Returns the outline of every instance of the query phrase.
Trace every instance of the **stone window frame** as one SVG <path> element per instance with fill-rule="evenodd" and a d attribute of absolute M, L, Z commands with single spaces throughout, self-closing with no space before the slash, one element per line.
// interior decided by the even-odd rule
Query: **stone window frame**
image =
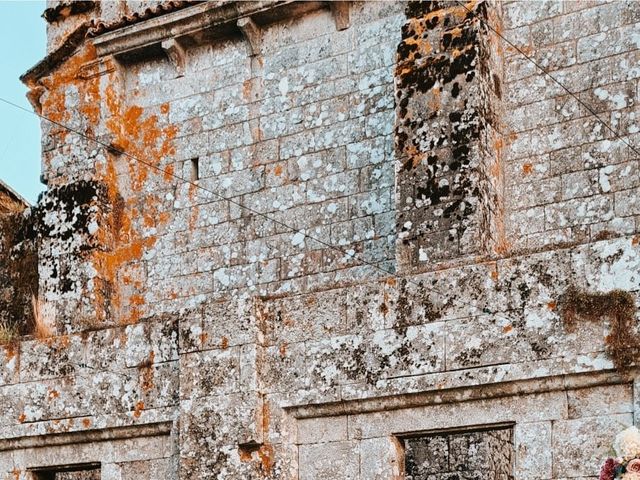
<path fill-rule="evenodd" d="M 400 470 L 400 478 L 405 478 L 406 472 L 406 468 L 405 464 L 406 458 L 406 440 L 418 438 L 460 434 L 475 433 L 497 430 L 507 429 L 511 429 L 511 443 L 514 455 L 516 451 L 515 434 L 516 422 L 514 421 L 502 422 L 483 424 L 456 426 L 434 429 L 394 433 L 390 437 L 396 446 L 397 456 L 397 464 Z M 515 463 L 512 467 L 512 473 L 515 479 Z"/>
<path fill-rule="evenodd" d="M 93 462 L 89 463 L 69 464 L 28 468 L 27 472 L 33 480 L 55 480 L 56 475 L 57 473 L 90 471 L 99 470 L 102 474 L 102 466 L 100 462 Z"/>

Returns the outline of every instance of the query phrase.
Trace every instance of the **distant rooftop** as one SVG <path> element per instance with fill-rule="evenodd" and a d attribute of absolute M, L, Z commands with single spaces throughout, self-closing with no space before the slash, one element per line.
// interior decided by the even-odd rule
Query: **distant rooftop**
<path fill-rule="evenodd" d="M 0 179 L 0 214 L 19 212 L 30 206 L 26 199 L 25 199 L 8 185 Z"/>

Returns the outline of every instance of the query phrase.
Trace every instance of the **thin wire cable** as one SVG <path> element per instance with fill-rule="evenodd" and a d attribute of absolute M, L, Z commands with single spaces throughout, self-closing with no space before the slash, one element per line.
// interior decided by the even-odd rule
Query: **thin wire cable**
<path fill-rule="evenodd" d="M 478 20 L 491 30 L 510 46 L 520 53 L 524 58 L 530 62 L 577 101 L 594 117 L 619 140 L 629 147 L 633 152 L 640 156 L 640 151 L 622 137 L 587 104 L 566 86 L 547 71 L 537 62 L 511 41 L 505 37 L 488 22 L 480 16 L 477 16 Z M 453 0 L 460 6 L 461 6 L 470 13 L 474 12 L 458 0 Z"/>
<path fill-rule="evenodd" d="M 58 126 L 87 140 L 102 146 L 110 151 L 123 155 L 151 168 L 164 175 L 168 174 L 177 180 L 209 193 L 221 200 L 229 202 L 243 209 L 268 220 L 289 230 L 295 234 L 300 233 L 306 238 L 350 257 L 391 277 L 404 280 L 418 287 L 447 298 L 447 294 L 426 285 L 401 276 L 394 272 L 385 269 L 376 264 L 357 257 L 355 252 L 351 253 L 340 247 L 316 238 L 308 234 L 304 230 L 293 227 L 264 213 L 253 209 L 240 202 L 213 191 L 153 164 L 145 161 L 129 153 L 119 149 L 75 129 L 22 106 L 0 96 L 1 102 L 27 113 L 32 114 L 54 125 Z M 480 310 L 477 305 L 461 300 L 457 297 L 449 297 L 452 302 Z M 497 312 L 484 308 L 481 313 L 499 316 L 510 322 L 515 321 Z"/>

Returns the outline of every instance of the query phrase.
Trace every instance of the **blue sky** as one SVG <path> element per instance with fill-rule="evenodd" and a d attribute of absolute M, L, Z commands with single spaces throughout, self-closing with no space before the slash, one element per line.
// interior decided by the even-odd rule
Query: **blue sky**
<path fill-rule="evenodd" d="M 12 1 L 0 0 L 0 96 L 6 99 L 32 110 L 25 97 L 26 89 L 18 77 L 45 56 L 46 23 L 41 15 L 45 8 L 45 1 Z M 38 194 L 45 187 L 39 182 L 40 170 L 40 132 L 39 121 L 37 117 L 0 102 L 0 178 L 11 186 L 33 204 Z"/>

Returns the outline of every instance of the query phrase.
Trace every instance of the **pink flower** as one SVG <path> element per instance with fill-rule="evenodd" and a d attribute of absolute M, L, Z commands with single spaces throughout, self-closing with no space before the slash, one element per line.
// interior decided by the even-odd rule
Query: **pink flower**
<path fill-rule="evenodd" d="M 626 469 L 627 472 L 633 472 L 640 473 L 640 459 L 633 459 L 627 464 Z"/>
<path fill-rule="evenodd" d="M 601 469 L 599 480 L 614 480 L 615 476 L 615 471 L 617 463 L 613 458 L 608 458 L 605 462 Z"/>

